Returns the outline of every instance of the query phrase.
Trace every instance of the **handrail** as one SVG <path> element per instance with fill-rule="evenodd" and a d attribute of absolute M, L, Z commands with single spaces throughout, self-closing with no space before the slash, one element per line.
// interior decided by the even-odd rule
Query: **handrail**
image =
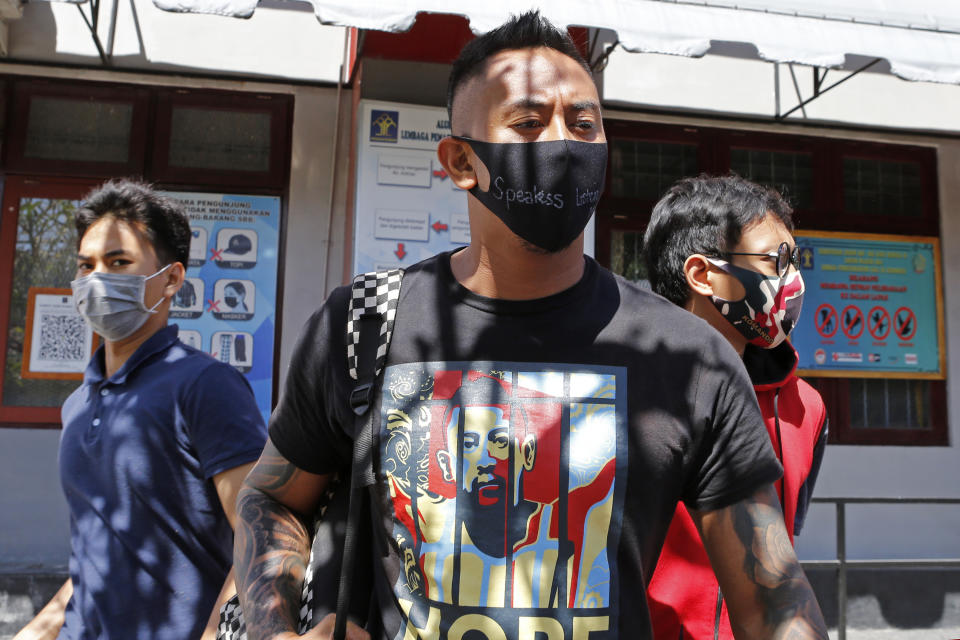
<path fill-rule="evenodd" d="M 836 560 L 824 560 L 800 561 L 804 568 L 837 568 L 838 640 L 846 640 L 847 604 L 847 574 L 849 568 L 916 568 L 939 567 L 960 567 L 960 558 L 930 559 L 926 558 L 908 559 L 886 559 L 852 560 L 847 559 L 846 546 L 846 506 L 850 504 L 922 504 L 939 505 L 960 504 L 960 498 L 920 498 L 898 497 L 812 497 L 811 503 L 833 503 L 836 507 Z"/>

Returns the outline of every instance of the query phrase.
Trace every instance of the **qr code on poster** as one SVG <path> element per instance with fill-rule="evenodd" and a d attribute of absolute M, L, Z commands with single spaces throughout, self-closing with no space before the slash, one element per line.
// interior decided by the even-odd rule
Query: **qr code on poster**
<path fill-rule="evenodd" d="M 44 314 L 40 316 L 41 325 L 40 332 L 39 359 L 46 361 L 82 361 L 88 358 L 86 337 L 87 327 L 82 317 L 77 315 L 57 314 Z"/>

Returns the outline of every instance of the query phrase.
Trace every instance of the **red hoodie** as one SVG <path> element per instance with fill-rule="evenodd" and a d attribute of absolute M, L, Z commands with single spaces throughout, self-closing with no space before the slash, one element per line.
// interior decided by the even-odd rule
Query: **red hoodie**
<path fill-rule="evenodd" d="M 818 392 L 795 375 L 797 356 L 792 346 L 786 341 L 774 349 L 765 350 L 748 345 L 744 353 L 744 363 L 754 385 L 761 411 L 774 448 L 784 467 L 784 477 L 775 484 L 783 507 L 786 527 L 791 539 L 800 531 L 822 458 L 828 429 L 824 404 Z M 733 638 L 726 607 L 721 598 L 718 584 L 694 523 L 684 505 L 679 503 L 668 531 L 658 564 L 648 587 L 647 595 L 654 635 L 657 640 Z"/>

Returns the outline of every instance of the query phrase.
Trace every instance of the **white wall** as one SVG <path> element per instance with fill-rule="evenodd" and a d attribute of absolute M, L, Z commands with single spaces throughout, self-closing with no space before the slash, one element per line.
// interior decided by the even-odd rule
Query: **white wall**
<path fill-rule="evenodd" d="M 289 206 L 284 267 L 284 302 L 279 353 L 280 361 L 280 386 L 284 380 L 293 345 L 302 326 L 331 290 L 346 281 L 345 251 L 349 251 L 352 234 L 346 230 L 345 200 L 348 189 L 352 94 L 345 90 L 340 97 L 340 123 L 336 151 L 333 143 L 336 123 L 337 93 L 335 89 L 298 91 L 295 107 Z M 330 205 L 331 184 L 334 177 L 337 183 L 332 221 Z"/>
<path fill-rule="evenodd" d="M 0 531 L 0 572 L 66 571 L 69 557 L 69 515 L 60 485 L 57 463 L 57 451 L 60 429 L 0 429 L 0 511 L 3 515 Z"/>

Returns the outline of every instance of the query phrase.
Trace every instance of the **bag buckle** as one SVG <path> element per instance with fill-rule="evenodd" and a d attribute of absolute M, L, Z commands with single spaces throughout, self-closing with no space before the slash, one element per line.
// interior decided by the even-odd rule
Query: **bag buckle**
<path fill-rule="evenodd" d="M 373 383 L 369 382 L 357 385 L 352 391 L 349 398 L 351 407 L 355 414 L 359 416 L 363 415 L 369 410 L 372 397 Z"/>

